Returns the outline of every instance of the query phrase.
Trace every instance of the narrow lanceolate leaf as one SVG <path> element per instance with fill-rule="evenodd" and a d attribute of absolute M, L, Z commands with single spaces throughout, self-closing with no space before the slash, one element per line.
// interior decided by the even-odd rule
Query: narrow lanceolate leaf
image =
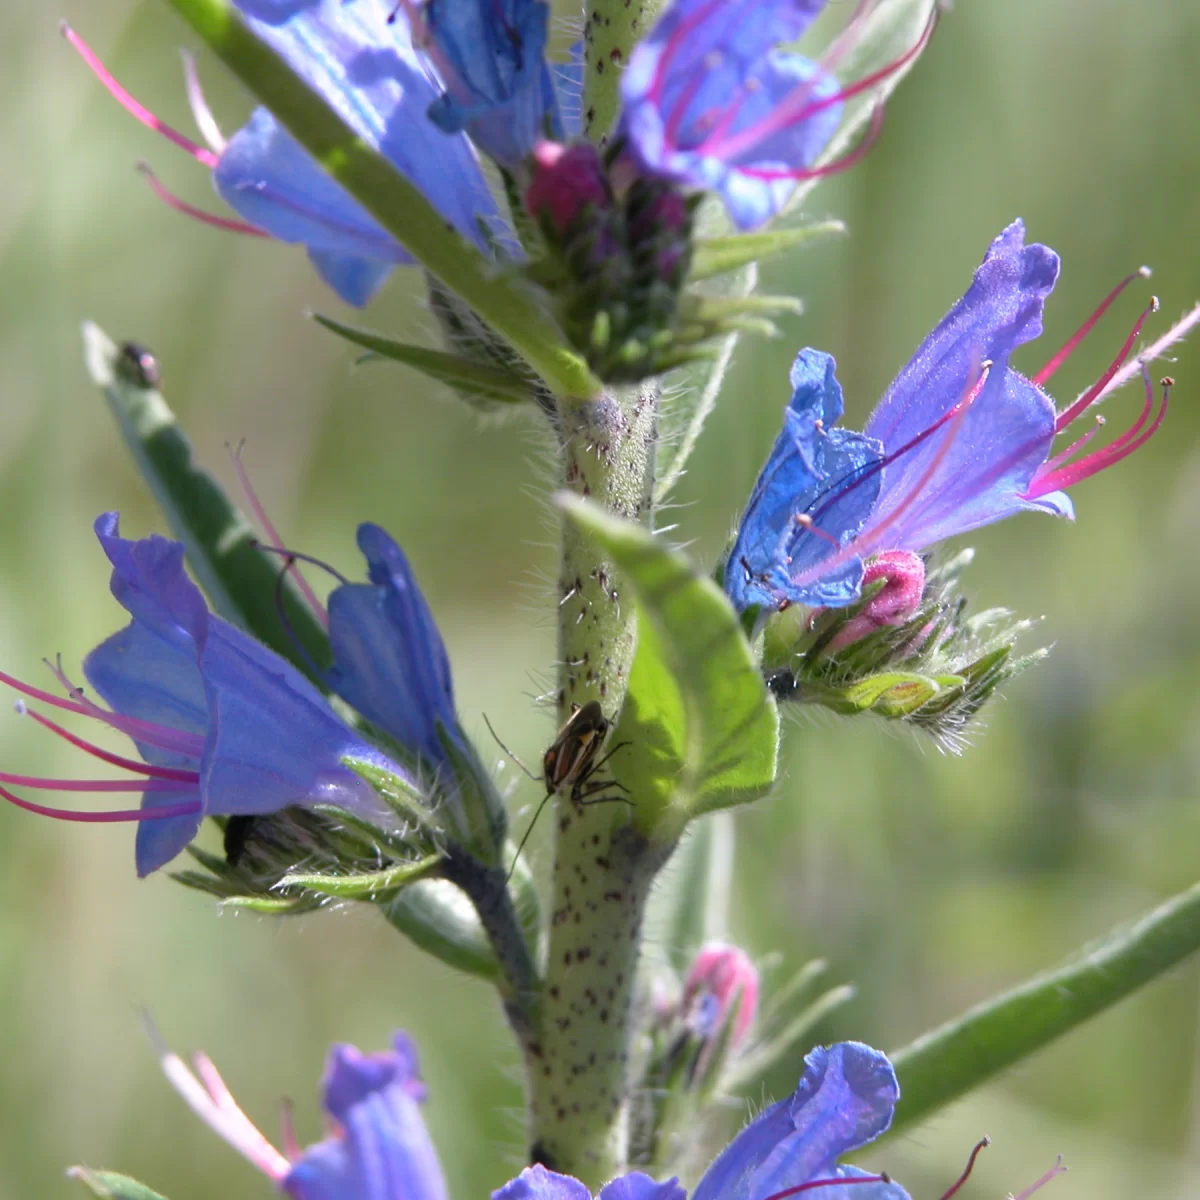
<path fill-rule="evenodd" d="M 852 47 L 837 67 L 837 75 L 844 85 L 851 85 L 898 61 L 919 45 L 935 9 L 945 5 L 946 0 L 879 0 Z M 921 56 L 916 55 L 873 87 L 849 100 L 837 131 L 815 165 L 822 166 L 843 157 L 866 129 L 877 106 L 883 105 Z M 783 218 L 800 210 L 808 194 L 819 181 L 819 177 L 800 184 L 789 197 Z"/>
<path fill-rule="evenodd" d="M 739 269 L 754 263 L 761 264 L 770 258 L 829 236 L 844 234 L 847 228 L 841 220 L 826 220 L 788 228 L 770 229 L 759 233 L 733 234 L 698 239 L 689 276 L 691 280 L 705 279 Z"/>
<path fill-rule="evenodd" d="M 93 1195 L 110 1200 L 164 1200 L 161 1194 L 126 1176 L 112 1172 L 77 1166 L 67 1170 L 68 1176 L 78 1180 L 90 1189 Z"/>
<path fill-rule="evenodd" d="M 891 1131 L 914 1123 L 1101 1012 L 1178 964 L 1200 947 L 1200 883 L 1131 923 L 1120 927 L 1085 948 L 1066 963 L 976 1007 L 891 1055 L 903 1092 Z"/>
<path fill-rule="evenodd" d="M 184 544 L 190 568 L 219 615 L 249 632 L 314 678 L 313 663 L 327 660 L 329 642 L 320 623 L 288 583 L 278 588 L 281 558 L 257 548 L 254 529 L 210 474 L 194 465 L 191 446 L 158 387 L 122 367 L 122 351 L 93 323 L 85 322 L 83 332 L 86 365 L 93 382 L 102 389 L 136 465 L 162 509 L 173 534 Z"/>
<path fill-rule="evenodd" d="M 282 878 L 277 886 L 281 888 L 298 887 L 325 897 L 373 902 L 380 902 L 393 896 L 402 889 L 434 873 L 443 862 L 443 855 L 433 854 L 411 863 L 400 864 L 385 870 L 370 873 L 341 875 L 306 873 L 289 874 Z"/>
<path fill-rule="evenodd" d="M 464 393 L 503 403 L 524 403 L 533 400 L 533 389 L 529 383 L 510 373 L 445 352 L 398 341 L 384 335 L 358 329 L 314 312 L 313 318 L 321 325 L 347 340 L 379 356 L 402 363 L 438 381 Z"/>
<path fill-rule="evenodd" d="M 609 556 L 633 591 L 638 611 L 638 641 L 626 698 L 611 744 L 628 743 L 611 760 L 613 775 L 634 800 L 634 826 L 657 841 L 674 842 L 689 819 L 709 811 L 746 803 L 763 795 L 775 781 L 779 720 L 733 608 L 713 580 L 697 572 L 683 555 L 660 545 L 641 525 L 616 520 L 592 504 L 568 495 L 558 498 L 570 521 Z"/>
<path fill-rule="evenodd" d="M 444 880 L 422 880 L 400 891 L 392 901 L 381 909 L 391 924 L 421 948 L 452 967 L 488 980 L 500 980 L 502 972 L 495 951 L 469 898 L 456 886 Z"/>
<path fill-rule="evenodd" d="M 291 70 L 271 48 L 257 39 L 240 17 L 230 0 L 167 0 L 175 10 L 264 106 L 285 126 L 310 155 L 440 281 L 472 307 L 477 314 L 513 345 L 556 396 L 582 398 L 595 396 L 601 388 L 581 358 L 568 347 L 560 329 L 531 292 L 513 275 L 501 272 L 452 229 L 416 186 L 399 173 L 389 160 L 356 135 L 341 115 Z"/>

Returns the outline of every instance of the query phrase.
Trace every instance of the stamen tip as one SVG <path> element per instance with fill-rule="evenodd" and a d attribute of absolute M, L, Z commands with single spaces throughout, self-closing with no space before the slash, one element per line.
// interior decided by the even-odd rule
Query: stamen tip
<path fill-rule="evenodd" d="M 1164 376 L 1161 380 L 1161 386 L 1168 388 L 1174 387 L 1176 382 L 1173 376 Z"/>
<path fill-rule="evenodd" d="M 1152 296 L 1149 307 L 1151 312 L 1157 312 L 1160 307 L 1160 302 L 1158 296 Z"/>
<path fill-rule="evenodd" d="M 1138 268 L 1137 273 L 1139 275 L 1143 278 L 1151 278 L 1153 273 L 1152 269 L 1147 265 L 1143 265 Z"/>
<path fill-rule="evenodd" d="M 68 21 L 64 18 L 60 18 L 58 22 L 58 30 L 61 36 L 65 38 L 72 36 L 73 31 Z"/>
<path fill-rule="evenodd" d="M 21 699 L 16 699 L 13 704 L 13 709 L 16 714 L 22 716 L 27 715 L 28 710 L 25 701 Z"/>

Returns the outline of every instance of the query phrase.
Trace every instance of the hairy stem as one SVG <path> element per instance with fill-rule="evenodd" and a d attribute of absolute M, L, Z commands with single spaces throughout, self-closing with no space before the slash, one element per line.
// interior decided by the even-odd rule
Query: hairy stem
<path fill-rule="evenodd" d="M 612 131 L 620 108 L 619 79 L 637 42 L 647 32 L 664 0 L 585 0 L 584 48 L 585 52 L 583 103 L 584 132 L 596 143 L 603 145 Z"/>
<path fill-rule="evenodd" d="M 540 1016 L 540 1036 L 530 1063 L 533 1157 L 597 1187 L 623 1168 L 627 1149 L 626 1076 L 631 1001 L 646 896 L 662 855 L 630 830 L 627 805 L 600 793 L 584 805 L 564 794 L 557 797 L 554 893 Z M 579 532 L 564 524 L 559 606 L 560 704 L 564 718 L 574 706 L 598 699 L 607 718 L 614 719 L 623 701 L 635 643 L 635 609 L 614 567 Z M 565 487 L 628 520 L 648 517 L 653 483 L 657 394 L 651 386 L 574 405 L 561 416 Z"/>

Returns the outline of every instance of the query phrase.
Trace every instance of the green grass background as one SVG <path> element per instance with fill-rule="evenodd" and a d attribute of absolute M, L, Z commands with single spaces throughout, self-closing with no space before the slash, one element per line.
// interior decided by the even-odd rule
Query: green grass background
<path fill-rule="evenodd" d="M 200 457 L 232 482 L 224 444 L 241 439 L 258 488 L 290 542 L 355 573 L 354 523 L 381 521 L 407 548 L 446 634 L 466 727 L 486 740 L 483 711 L 532 759 L 552 728 L 533 702 L 553 671 L 550 578 L 555 568 L 545 439 L 532 417 L 489 423 L 398 367 L 351 368 L 352 352 L 301 316 L 309 305 L 344 317 L 295 249 L 237 239 L 189 222 L 159 206 L 132 168 L 143 157 L 189 199 L 216 207 L 202 169 L 120 112 L 56 35 L 56 18 L 71 18 L 139 98 L 189 129 L 177 49 L 187 36 L 163 5 L 122 0 L 8 0 L 0 18 L 0 665 L 35 680 L 44 654 L 77 660 L 121 622 L 89 524 L 100 510 L 119 508 L 132 535 L 161 527 L 79 359 L 81 318 L 152 346 Z M 1193 344 L 1168 368 L 1180 381 L 1167 431 L 1132 460 L 1076 489 L 1077 525 L 1029 516 L 980 533 L 968 585 L 977 602 L 1046 617 L 1039 636 L 1055 653 L 990 707 L 961 759 L 875 721 L 788 717 L 784 780 L 773 798 L 742 814 L 733 933 L 756 957 L 778 952 L 787 968 L 819 953 L 861 994 L 820 1032 L 893 1047 L 1196 879 L 1200 866 L 1200 629 L 1196 609 L 1200 523 L 1200 353 Z M 166 879 L 134 880 L 130 829 L 58 825 L 0 810 L 0 1198 L 72 1195 L 61 1169 L 75 1161 L 135 1173 L 175 1200 L 270 1195 L 270 1187 L 194 1120 L 160 1077 L 137 1011 L 146 1006 L 174 1047 L 209 1051 L 246 1107 L 273 1134 L 281 1096 L 294 1098 L 302 1137 L 318 1137 L 317 1080 L 329 1041 L 379 1047 L 397 1025 L 419 1037 L 431 1093 L 427 1110 L 456 1197 L 482 1196 L 521 1165 L 519 1066 L 492 994 L 421 958 L 369 911 L 343 910 L 289 922 L 227 913 Z M 766 285 L 804 296 L 809 310 L 778 341 L 744 346 L 680 491 L 679 536 L 712 561 L 777 430 L 791 355 L 805 343 L 836 354 L 853 425 L 968 281 L 990 238 L 1017 214 L 1065 260 L 1044 343 L 1023 352 L 1018 364 L 1035 370 L 1121 275 L 1145 261 L 1164 305 L 1156 330 L 1200 296 L 1200 7 L 1191 0 L 961 0 L 891 107 L 881 143 L 853 175 L 816 190 L 810 211 L 847 218 L 852 236 L 770 268 Z M 1073 1171 L 1047 1194 L 1056 1200 L 1194 1196 L 1200 1157 L 1200 975 L 1189 966 L 867 1159 L 894 1172 L 917 1198 L 940 1195 L 978 1134 L 994 1136 L 971 1196 L 1018 1191 L 1064 1151 Z M 83 774 L 85 767 L 25 721 L 0 718 L 4 769 Z M 1129 297 L 1054 381 L 1069 398 L 1102 370 L 1139 306 Z M 418 339 L 431 332 L 411 278 L 399 277 L 368 313 L 369 325 Z M 247 99 L 210 60 L 201 67 L 227 129 L 247 112 Z M 1110 428 L 1123 428 L 1141 401 L 1132 389 L 1107 406 Z M 775 1096 L 794 1085 L 795 1062 L 769 1081 Z M 514 808 L 537 798 L 522 781 Z"/>

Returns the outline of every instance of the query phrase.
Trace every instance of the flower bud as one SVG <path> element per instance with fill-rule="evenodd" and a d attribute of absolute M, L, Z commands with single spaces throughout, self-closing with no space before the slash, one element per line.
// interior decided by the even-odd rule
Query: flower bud
<path fill-rule="evenodd" d="M 743 950 L 730 944 L 714 942 L 701 947 L 685 978 L 682 1003 L 684 1018 L 695 1033 L 705 1038 L 716 1037 L 726 1024 L 730 1023 L 728 1046 L 732 1051 L 745 1039 L 757 1015 L 759 991 L 759 977 L 757 969 Z"/>
<path fill-rule="evenodd" d="M 597 149 L 588 141 L 568 145 L 543 140 L 535 147 L 531 158 L 532 178 L 525 192 L 526 209 L 538 220 L 549 225 L 558 239 L 566 239 L 590 210 L 605 211 L 613 207 L 614 199 L 604 166 Z"/>
<path fill-rule="evenodd" d="M 881 553 L 866 563 L 862 583 L 864 592 L 882 580 L 882 586 L 871 594 L 864 605 L 840 628 L 828 645 L 829 652 L 835 652 L 880 629 L 905 625 L 917 612 L 922 602 L 926 577 L 925 565 L 920 556 L 910 551 L 896 550 Z"/>

